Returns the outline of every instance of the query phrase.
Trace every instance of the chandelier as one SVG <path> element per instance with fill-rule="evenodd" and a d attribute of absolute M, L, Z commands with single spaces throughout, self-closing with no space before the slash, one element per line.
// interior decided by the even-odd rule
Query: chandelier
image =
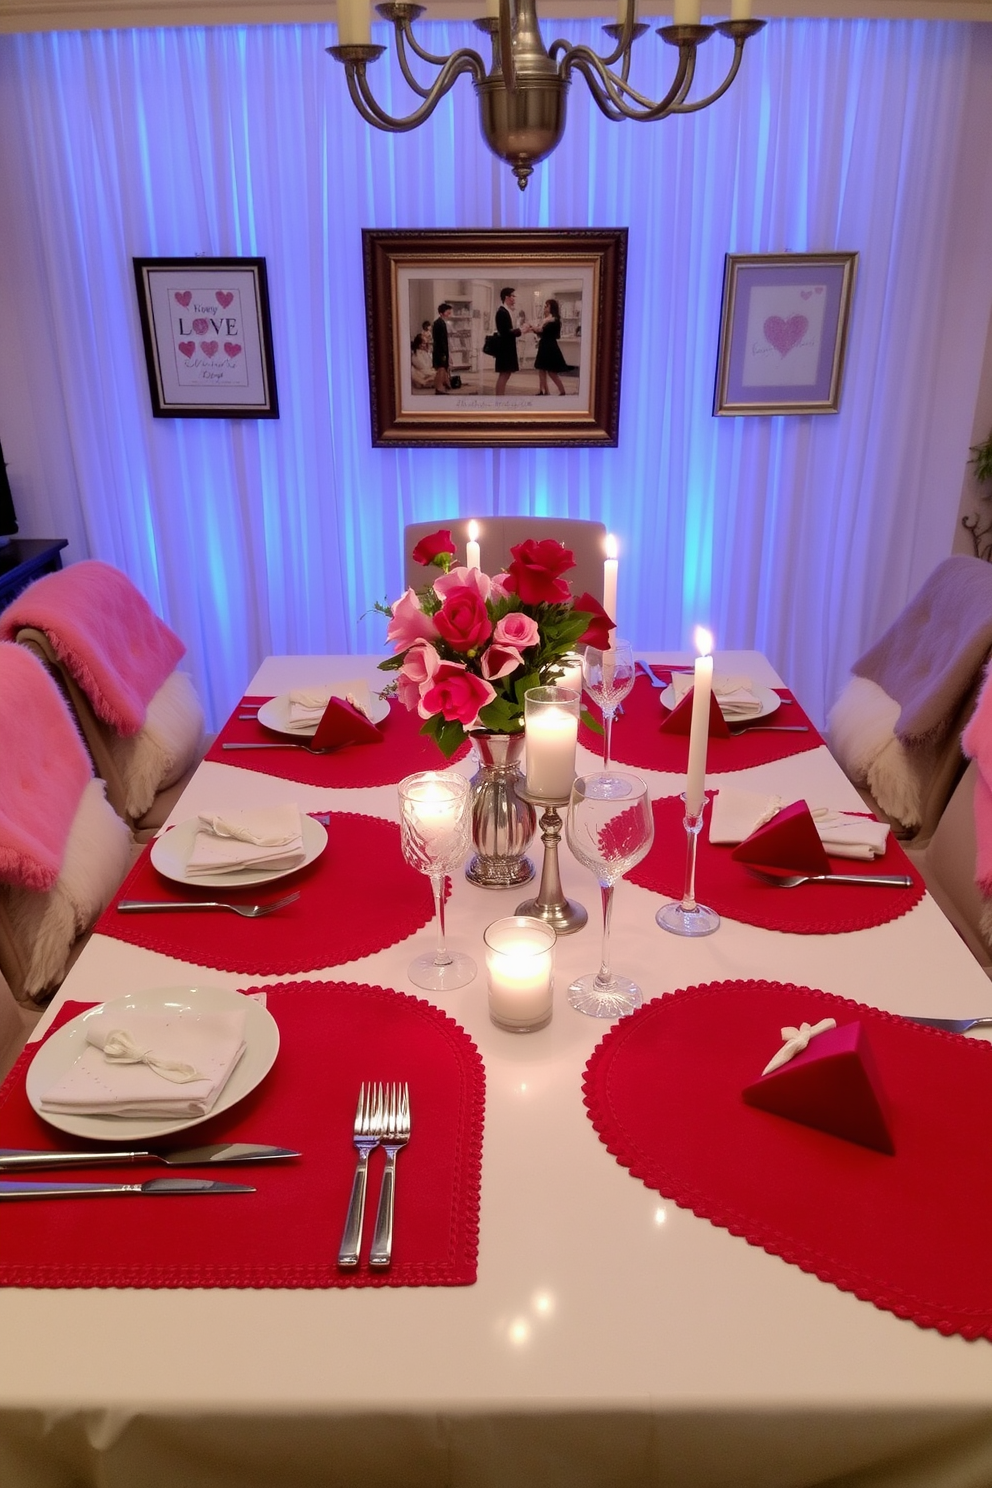
<path fill-rule="evenodd" d="M 700 24 L 700 0 L 675 0 L 674 24 L 658 28 L 657 34 L 679 52 L 674 75 L 666 96 L 654 102 L 633 88 L 628 80 L 633 45 L 650 27 L 636 21 L 636 0 L 620 0 L 621 22 L 603 27 L 615 45 L 603 57 L 589 47 L 557 40 L 546 50 L 539 31 L 535 0 L 486 0 L 487 15 L 473 23 L 491 38 L 491 62 L 488 68 L 478 52 L 465 47 L 445 57 L 433 55 L 419 45 L 412 27 L 426 7 L 401 0 L 376 5 L 377 14 L 394 25 L 397 58 L 405 81 L 423 102 L 405 117 L 392 117 L 377 104 L 366 76 L 367 65 L 381 56 L 386 48 L 372 44 L 368 0 L 337 0 L 339 44 L 326 50 L 345 66 L 350 97 L 364 120 L 387 132 L 408 132 L 426 121 L 462 73 L 470 73 L 479 99 L 481 129 L 491 151 L 509 164 L 523 191 L 535 164 L 554 152 L 565 130 L 566 97 L 573 72 L 581 72 L 600 111 L 609 119 L 645 122 L 698 111 L 717 101 L 732 84 L 740 68 L 745 42 L 766 24 L 750 17 L 750 0 L 732 0 L 731 18 L 714 26 Z M 717 31 L 733 42 L 733 55 L 722 83 L 706 96 L 689 102 L 698 47 Z M 410 66 L 410 54 L 439 69 L 429 87 L 418 81 Z"/>

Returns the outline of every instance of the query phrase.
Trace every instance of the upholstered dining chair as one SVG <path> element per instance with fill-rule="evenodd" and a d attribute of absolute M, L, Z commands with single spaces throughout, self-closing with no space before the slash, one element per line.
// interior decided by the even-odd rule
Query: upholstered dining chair
<path fill-rule="evenodd" d="M 966 767 L 959 739 L 975 707 L 985 664 L 992 653 L 992 563 L 958 554 L 941 562 L 879 641 L 854 664 L 852 676 L 828 715 L 827 740 L 833 754 L 873 811 L 890 822 L 897 835 L 921 848 L 930 840 Z"/>
<path fill-rule="evenodd" d="M 190 678 L 176 667 L 186 647 L 156 615 L 132 582 L 121 571 L 95 560 L 84 560 L 32 583 L 0 616 L 0 638 L 15 641 L 36 655 L 59 684 L 78 723 L 98 776 L 106 783 L 108 801 L 127 824 L 142 839 L 162 825 L 203 754 L 205 745 L 203 712 Z"/>
<path fill-rule="evenodd" d="M 17 1002 L 5 979 L 0 975 L 0 1081 L 5 1076 L 14 1063 L 41 1015 L 41 1009 L 31 1010 Z"/>
<path fill-rule="evenodd" d="M 36 1007 L 60 984 L 79 949 L 131 865 L 133 844 L 127 827 L 106 801 L 103 781 L 94 778 L 92 764 L 61 692 L 38 659 L 25 648 L 0 641 L 0 758 L 3 762 L 3 789 L 0 793 L 0 973 L 17 1002 Z"/>
<path fill-rule="evenodd" d="M 590 520 L 532 516 L 489 516 L 478 518 L 481 569 L 490 574 L 500 571 L 511 561 L 510 548 L 529 539 L 554 538 L 573 552 L 577 565 L 565 575 L 574 595 L 588 593 L 602 603 L 606 530 L 603 523 Z M 458 550 L 456 562 L 464 563 L 470 519 L 458 517 L 408 524 L 404 532 L 404 573 L 406 587 L 420 588 L 427 580 L 427 571 L 411 559 L 413 549 L 422 538 L 442 529 L 449 529 Z"/>
<path fill-rule="evenodd" d="M 985 899 L 976 882 L 976 864 L 977 848 L 974 797 L 978 765 L 971 760 L 953 792 L 928 843 L 920 851 L 909 845 L 910 856 L 923 875 L 930 893 L 970 950 L 988 974 L 992 976 L 992 944 L 989 937 L 992 930 L 992 903 Z"/>

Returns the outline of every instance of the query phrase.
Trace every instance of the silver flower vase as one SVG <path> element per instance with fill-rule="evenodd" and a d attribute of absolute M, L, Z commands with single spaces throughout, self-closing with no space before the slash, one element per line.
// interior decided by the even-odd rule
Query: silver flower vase
<path fill-rule="evenodd" d="M 522 885 L 535 876 L 534 864 L 524 855 L 536 829 L 537 817 L 535 807 L 516 792 L 524 780 L 520 764 L 524 749 L 525 737 L 523 731 L 514 734 L 474 732 L 470 737 L 478 769 L 472 777 L 472 828 L 475 853 L 465 870 L 468 881 L 487 888 L 504 888 Z"/>

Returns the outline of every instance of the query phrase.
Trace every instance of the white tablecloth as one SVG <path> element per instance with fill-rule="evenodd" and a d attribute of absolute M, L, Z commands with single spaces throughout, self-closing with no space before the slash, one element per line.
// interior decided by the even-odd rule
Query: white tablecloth
<path fill-rule="evenodd" d="M 992 1483 L 992 1346 L 939 1336 L 858 1300 L 684 1211 L 636 1181 L 605 1151 L 581 1104 L 581 1071 L 607 1026 L 569 1010 L 563 992 L 572 976 L 598 965 L 598 888 L 563 847 L 563 886 L 590 909 L 590 928 L 558 943 L 556 1013 L 548 1029 L 526 1038 L 500 1032 L 488 1021 L 484 977 L 442 1001 L 480 1046 L 488 1074 L 478 1283 L 468 1288 L 302 1291 L 0 1291 L 0 1485 L 19 1488 L 92 1483 L 112 1488 L 324 1484 L 398 1488 L 601 1488 L 669 1484 L 679 1488 L 792 1488 L 815 1484 L 978 1488 Z M 706 980 L 756 976 L 795 981 L 902 1012 L 959 1015 L 992 1012 L 992 988 L 929 898 L 900 920 L 856 934 L 816 937 L 771 933 L 726 920 L 716 936 L 692 943 L 665 934 L 653 924 L 658 898 L 625 882 L 616 893 L 614 964 L 640 978 L 647 997 Z M 94 937 L 60 994 L 84 1002 L 197 979 L 235 988 L 250 979 L 187 965 L 105 937 Z M 857 810 L 860 801 L 824 748 L 733 776 L 736 783 Z M 286 799 L 287 783 L 232 765 L 203 764 L 174 815 Z M 485 892 L 457 877 L 447 915 L 449 940 L 482 962 L 482 930 L 531 891 Z M 266 661 L 246 691 L 263 695 L 332 677 L 375 676 L 373 658 L 275 658 Z M 404 968 L 432 934 L 429 928 L 397 947 L 322 974 L 411 990 Z M 395 788 L 342 791 L 293 786 L 304 809 L 345 808 L 397 819 Z M 728 652 L 716 664 L 773 686 L 779 680 L 760 656 Z M 677 776 L 650 775 L 653 796 L 681 789 Z"/>

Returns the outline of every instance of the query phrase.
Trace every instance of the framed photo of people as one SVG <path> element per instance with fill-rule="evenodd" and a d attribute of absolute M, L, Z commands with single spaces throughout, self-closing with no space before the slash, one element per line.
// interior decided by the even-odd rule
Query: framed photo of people
<path fill-rule="evenodd" d="M 277 418 L 279 414 L 275 375 L 265 259 L 261 258 L 190 258 L 137 258 L 133 260 L 153 415 L 158 418 Z"/>
<path fill-rule="evenodd" d="M 363 230 L 372 440 L 377 446 L 615 446 L 618 441 L 627 229 L 542 231 L 384 230 Z"/>
<path fill-rule="evenodd" d="M 833 413 L 838 412 L 858 254 L 853 252 L 726 256 L 714 409 L 716 416 Z"/>

